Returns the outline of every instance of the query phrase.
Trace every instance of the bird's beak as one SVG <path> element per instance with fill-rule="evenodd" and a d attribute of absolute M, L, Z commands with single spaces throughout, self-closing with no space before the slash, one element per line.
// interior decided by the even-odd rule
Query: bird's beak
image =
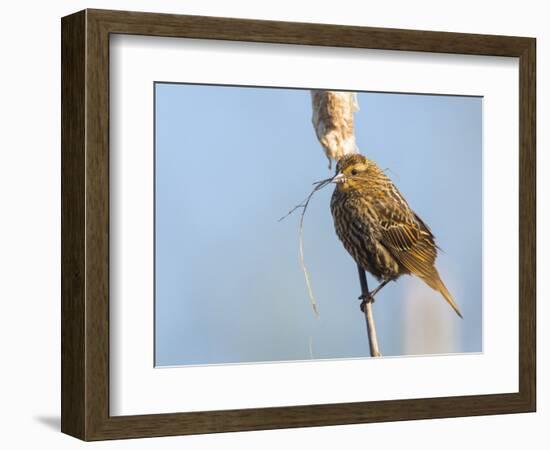
<path fill-rule="evenodd" d="M 343 183 L 347 180 L 346 179 L 343 173 L 339 173 L 332 178 L 331 182 L 334 183 Z"/>

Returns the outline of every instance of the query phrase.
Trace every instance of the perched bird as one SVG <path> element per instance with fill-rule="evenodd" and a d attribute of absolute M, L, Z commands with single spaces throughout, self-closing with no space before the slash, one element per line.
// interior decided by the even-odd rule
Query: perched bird
<path fill-rule="evenodd" d="M 331 179 L 336 185 L 331 201 L 331 209 L 337 234 L 344 246 L 359 266 L 377 278 L 382 283 L 367 295 L 371 301 L 376 293 L 390 281 L 394 281 L 404 274 L 417 276 L 432 288 L 440 292 L 457 314 L 462 317 L 458 307 L 442 280 L 435 266 L 437 249 L 432 232 L 422 220 L 409 206 L 394 184 L 374 162 L 359 154 L 345 155 L 338 163 L 335 176 Z M 364 302 L 368 299 L 362 296 Z"/>

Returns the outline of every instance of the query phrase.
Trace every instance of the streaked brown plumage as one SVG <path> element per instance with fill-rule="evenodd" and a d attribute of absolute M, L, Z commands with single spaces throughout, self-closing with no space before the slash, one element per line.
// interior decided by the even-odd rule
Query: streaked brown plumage
<path fill-rule="evenodd" d="M 337 164 L 337 174 L 333 180 L 337 184 L 331 200 L 331 209 L 337 234 L 346 249 L 357 263 L 361 267 L 383 282 L 393 281 L 405 274 L 416 275 L 432 288 L 440 292 L 457 314 L 462 317 L 458 307 L 440 277 L 435 265 L 437 250 L 433 235 L 428 227 L 422 220 L 409 206 L 394 184 L 374 162 L 359 154 L 343 156 Z"/>

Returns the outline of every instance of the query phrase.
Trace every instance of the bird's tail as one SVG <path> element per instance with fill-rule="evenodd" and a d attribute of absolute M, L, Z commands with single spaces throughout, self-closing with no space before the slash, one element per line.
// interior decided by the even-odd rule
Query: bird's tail
<path fill-rule="evenodd" d="M 436 270 L 432 277 L 428 278 L 424 278 L 424 280 L 429 286 L 435 290 L 439 291 L 445 299 L 461 319 L 463 317 L 459 309 L 452 296 L 441 279 L 439 275 Z"/>

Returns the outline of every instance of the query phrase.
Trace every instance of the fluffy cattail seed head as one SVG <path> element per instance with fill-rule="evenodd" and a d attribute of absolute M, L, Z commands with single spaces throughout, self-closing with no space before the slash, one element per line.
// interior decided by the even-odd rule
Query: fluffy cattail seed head
<path fill-rule="evenodd" d="M 329 168 L 331 168 L 332 160 L 339 161 L 343 156 L 359 152 L 355 140 L 353 116 L 354 112 L 359 110 L 356 94 L 352 92 L 317 90 L 311 90 L 312 106 L 312 122 L 318 139 L 324 149 L 325 154 L 329 160 Z"/>

